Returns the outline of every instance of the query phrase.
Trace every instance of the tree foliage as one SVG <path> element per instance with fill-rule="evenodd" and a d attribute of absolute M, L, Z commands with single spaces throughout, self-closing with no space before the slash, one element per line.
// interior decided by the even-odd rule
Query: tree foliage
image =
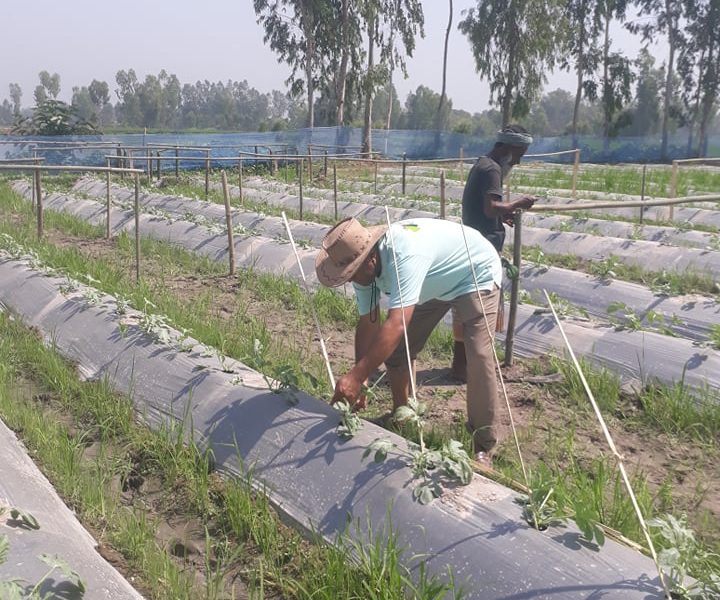
<path fill-rule="evenodd" d="M 538 96 L 546 79 L 546 72 L 555 65 L 557 48 L 565 33 L 562 27 L 562 6 L 558 0 L 478 0 L 478 7 L 467 10 L 465 18 L 459 23 L 459 30 L 469 38 L 475 60 L 477 72 L 490 83 L 491 100 L 501 108 L 503 125 L 528 113 L 531 104 Z"/>
<path fill-rule="evenodd" d="M 641 32 L 644 42 L 653 42 L 658 34 L 663 34 L 667 37 L 668 45 L 668 56 L 665 66 L 664 99 L 663 103 L 662 128 L 661 158 L 667 159 L 669 119 L 672 111 L 675 56 L 678 49 L 685 42 L 681 26 L 681 22 L 684 17 L 683 0 L 634 0 L 639 9 L 638 16 L 640 20 L 628 23 L 627 28 L 634 33 Z M 649 20 L 643 17 L 651 17 Z"/>
<path fill-rule="evenodd" d="M 101 133 L 93 124 L 84 120 L 79 116 L 76 108 L 64 102 L 51 98 L 35 106 L 30 117 L 19 116 L 10 132 L 15 135 L 42 136 L 71 135 L 92 135 Z"/>

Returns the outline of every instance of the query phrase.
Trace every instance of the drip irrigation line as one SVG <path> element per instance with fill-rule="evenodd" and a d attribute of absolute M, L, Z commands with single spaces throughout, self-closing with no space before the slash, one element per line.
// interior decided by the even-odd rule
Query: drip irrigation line
<path fill-rule="evenodd" d="M 481 305 L 483 315 L 483 319 L 490 339 L 492 340 L 491 345 L 494 359 L 498 375 L 500 380 L 503 396 L 507 407 L 514 440 L 521 466 L 525 484 L 530 489 L 529 479 L 522 454 L 518 436 L 502 372 L 500 363 L 494 341 L 494 336 L 487 318 L 484 304 L 480 290 L 465 231 L 465 226 L 461 224 L 461 230 L 470 266 L 476 293 Z M 499 291 L 501 295 L 499 301 L 502 297 L 502 286 Z"/>
<path fill-rule="evenodd" d="M 331 385 L 331 389 L 335 390 L 335 381 L 326 346 L 321 330 L 318 316 L 313 301 L 314 295 L 309 287 L 304 271 L 294 240 L 288 220 L 283 210 L 282 217 L 288 236 L 294 252 L 304 286 L 310 300 L 310 304 L 311 310 L 317 331 L 323 356 Z"/>
<path fill-rule="evenodd" d="M 542 289 L 575 368 L 581 380 L 611 451 L 616 457 L 621 474 L 645 537 L 653 560 L 657 569 L 667 600 L 671 600 L 672 596 L 666 581 L 665 575 L 661 567 L 644 517 L 638 503 L 624 465 L 623 456 L 617 449 L 587 381 L 566 335 L 549 295 L 545 289 Z"/>

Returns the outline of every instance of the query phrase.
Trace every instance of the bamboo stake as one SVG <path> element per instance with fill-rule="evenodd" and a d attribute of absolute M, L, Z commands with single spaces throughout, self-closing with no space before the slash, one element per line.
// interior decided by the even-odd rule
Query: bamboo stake
<path fill-rule="evenodd" d="M 235 273 L 235 261 L 234 252 L 233 227 L 227 178 L 224 169 L 221 173 L 224 201 L 226 222 L 228 242 L 229 274 L 232 277 Z"/>
<path fill-rule="evenodd" d="M 124 159 L 124 152 L 123 150 L 119 145 L 116 151 L 117 161 L 117 163 L 118 167 L 122 168 L 126 167 L 126 165 Z M 123 171 L 121 174 L 121 179 L 123 182 L 125 178 L 125 174 Z"/>
<path fill-rule="evenodd" d="M 644 163 L 642 172 L 641 189 L 641 202 L 644 202 L 645 198 L 646 178 L 647 165 Z M 644 213 L 644 208 L 640 206 L 639 222 L 643 225 Z"/>
<path fill-rule="evenodd" d="M 510 310 L 509 310 L 504 364 L 507 368 L 513 365 L 513 358 L 514 336 L 517 314 L 519 290 L 519 276 L 511 281 L 511 287 Z M 522 232 L 522 211 L 516 211 L 514 218 L 513 264 L 519 270 L 521 266 Z"/>
<path fill-rule="evenodd" d="M 440 218 L 445 220 L 446 216 L 446 188 L 445 173 L 442 169 L 440 176 Z"/>
<path fill-rule="evenodd" d="M 179 159 L 178 161 L 179 153 L 179 148 L 176 144 L 175 149 L 175 175 L 176 179 L 179 179 Z"/>
<path fill-rule="evenodd" d="M 147 180 L 148 185 L 152 184 L 151 183 L 152 177 L 152 153 L 150 149 L 147 149 L 146 152 L 145 169 Z"/>
<path fill-rule="evenodd" d="M 315 307 L 311 300 L 310 305 L 317 332 L 331 387 L 331 389 L 335 390 L 335 380 L 329 358 L 324 338 L 322 334 L 319 321 Z M 293 249 L 301 275 L 304 286 L 307 293 L 312 298 L 313 294 L 309 287 L 304 271 L 285 212 L 283 210 L 282 215 L 286 230 Z"/>
<path fill-rule="evenodd" d="M 43 237 L 44 223 L 42 188 L 41 172 L 38 168 L 35 172 L 36 197 L 37 201 L 37 236 L 39 240 Z"/>
<path fill-rule="evenodd" d="M 206 150 L 205 167 L 205 198 L 208 199 L 209 193 L 209 182 L 210 160 L 210 150 Z"/>
<path fill-rule="evenodd" d="M 580 158 L 580 149 L 576 149 L 575 154 L 573 167 L 572 184 L 572 197 L 577 199 L 577 182 L 579 170 Z"/>
<path fill-rule="evenodd" d="M 33 173 L 33 182 L 31 186 L 31 207 L 34 214 L 36 207 L 36 189 L 37 187 L 35 173 Z M 33 151 L 33 161 L 36 165 L 37 163 L 36 161 L 37 155 L 36 151 Z"/>
<path fill-rule="evenodd" d="M 646 201 L 626 201 L 602 202 L 570 204 L 535 204 L 530 210 L 533 212 L 561 212 L 610 208 L 617 208 L 664 206 L 669 206 L 686 203 L 690 203 L 702 201 L 709 201 L 720 202 L 720 194 L 692 196 Z"/>
<path fill-rule="evenodd" d="M 338 204 L 337 181 L 337 168 L 336 163 L 337 162 L 333 161 L 333 194 L 334 214 L 334 218 L 337 223 L 338 217 Z"/>
<path fill-rule="evenodd" d="M 375 161 L 374 166 L 374 193 L 377 194 L 378 174 L 378 163 L 379 162 Z"/>
<path fill-rule="evenodd" d="M 111 184 L 110 175 L 109 169 L 106 173 L 106 228 L 105 237 L 108 241 L 110 239 L 111 229 L 111 205 L 110 182 Z M 110 168 L 110 159 L 107 159 L 106 162 L 108 169 Z"/>
<path fill-rule="evenodd" d="M 406 153 L 403 153 L 402 166 L 402 195 L 405 196 L 406 190 L 406 164 L 407 160 Z"/>
<path fill-rule="evenodd" d="M 299 171 L 299 216 L 300 220 L 303 220 L 303 173 L 304 169 L 303 164 L 303 160 L 301 157 L 298 173 Z"/>
<path fill-rule="evenodd" d="M 670 198 L 674 199 L 677 195 L 677 189 L 678 167 L 678 161 L 673 161 L 672 166 L 671 183 Z M 674 214 L 674 210 L 673 205 L 670 205 L 669 210 L 668 216 L 669 220 L 673 220 Z"/>
<path fill-rule="evenodd" d="M 140 183 L 139 174 L 135 172 L 134 179 L 134 210 L 135 232 L 135 252 L 136 282 L 139 283 L 140 279 L 140 230 L 139 195 Z"/>
<path fill-rule="evenodd" d="M 239 186 L 239 197 L 241 206 L 244 206 L 243 189 L 243 159 L 242 156 L 239 160 L 238 168 Z"/>
<path fill-rule="evenodd" d="M 324 175 L 325 179 L 327 179 L 328 173 L 328 152 L 326 149 L 324 152 Z"/>
<path fill-rule="evenodd" d="M 625 468 L 623 457 L 617 449 L 579 363 L 566 335 L 547 291 L 542 289 L 575 368 L 581 380 L 586 393 L 590 401 L 609 447 L 616 459 L 625 485 L 627 489 L 651 554 L 657 568 L 660 580 L 665 592 L 667 600 L 671 600 L 672 597 L 666 581 L 664 572 L 660 566 L 653 542 L 644 517 L 640 508 Z"/>
<path fill-rule="evenodd" d="M 313 176 L 312 167 L 312 150 L 311 146 L 308 146 L 308 179 L 310 183 L 311 185 L 312 183 Z"/>

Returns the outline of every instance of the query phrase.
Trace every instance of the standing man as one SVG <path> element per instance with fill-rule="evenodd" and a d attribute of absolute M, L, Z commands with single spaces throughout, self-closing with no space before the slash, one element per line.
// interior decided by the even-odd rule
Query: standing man
<path fill-rule="evenodd" d="M 507 176 L 514 165 L 518 164 L 533 139 L 524 127 L 517 125 L 508 125 L 499 132 L 492 150 L 485 156 L 480 156 L 469 172 L 462 199 L 462 219 L 463 223 L 479 231 L 493 246 L 500 256 L 505 238 L 505 224 L 514 225 L 514 212 L 532 207 L 536 199 L 528 195 L 503 203 L 503 178 Z M 452 367 L 452 375 L 463 382 L 467 380 L 467 361 L 461 326 L 454 324 L 453 331 L 455 340 Z M 502 331 L 503 315 L 501 295 L 498 311 L 498 331 Z"/>
<path fill-rule="evenodd" d="M 434 219 L 411 219 L 394 223 L 390 231 L 384 225 L 366 228 L 351 217 L 342 221 L 327 233 L 316 260 L 316 273 L 320 282 L 327 287 L 337 287 L 349 281 L 353 283 L 360 315 L 355 334 L 355 366 L 337 381 L 333 401 L 345 399 L 356 408 L 364 408 L 363 383 L 384 362 L 386 366 L 395 409 L 407 404 L 412 375 L 409 368 L 403 332 L 406 325 L 412 364 L 436 325 L 452 307 L 464 336 L 469 372 L 467 391 L 468 428 L 472 432 L 477 459 L 489 464 L 491 451 L 497 442 L 496 412 L 497 390 L 492 345 L 502 272 L 499 256 L 490 243 L 476 230 L 454 222 Z M 388 295 L 388 316 L 382 324 L 379 317 L 379 293 Z"/>

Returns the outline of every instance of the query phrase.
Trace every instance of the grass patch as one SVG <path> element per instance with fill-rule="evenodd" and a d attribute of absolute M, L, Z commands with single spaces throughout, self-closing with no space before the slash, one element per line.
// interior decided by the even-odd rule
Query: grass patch
<path fill-rule="evenodd" d="M 367 589 L 386 599 L 461 597 L 450 573 L 445 582 L 429 575 L 423 565 L 415 576 L 399 561 L 403 551 L 391 526 L 362 538 L 341 536 L 338 545 L 309 544 L 296 533 L 281 524 L 264 495 L 254 494 L 251 474 L 225 483 L 211 473 L 210 454 L 190 440 L 181 426 L 167 425 L 156 432 L 134 424 L 130 401 L 112 392 L 106 382 L 78 382 L 73 369 L 34 335 L 5 314 L 0 314 L 0 413 L 7 423 L 22 434 L 63 496 L 77 512 L 126 558 L 133 571 L 140 574 L 145 593 L 151 598 L 224 598 L 235 591 L 232 582 L 240 571 L 251 597 L 262 597 L 266 590 L 288 598 L 367 598 Z M 201 560 L 205 568 L 199 568 L 173 556 L 174 549 L 160 545 L 155 534 L 160 514 L 150 515 L 140 503 L 127 503 L 112 482 L 117 481 L 122 489 L 154 476 L 162 482 L 162 510 L 171 510 L 173 514 L 189 514 L 204 527 L 206 540 Z M 15 394 L 19 375 L 31 375 L 42 391 L 32 397 Z M 90 439 L 100 446 L 92 459 L 84 455 Z M 75 420 L 69 425 L 58 415 L 72 414 Z"/>

